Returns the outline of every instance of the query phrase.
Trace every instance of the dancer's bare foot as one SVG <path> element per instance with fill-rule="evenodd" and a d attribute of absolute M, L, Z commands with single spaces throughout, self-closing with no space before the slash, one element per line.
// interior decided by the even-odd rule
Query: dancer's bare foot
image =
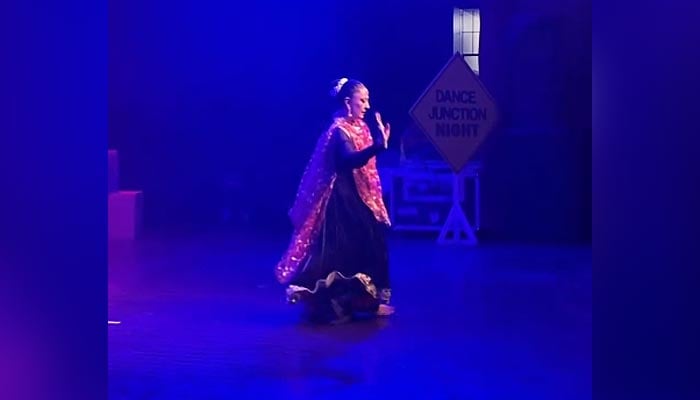
<path fill-rule="evenodd" d="M 379 316 L 387 316 L 391 315 L 395 312 L 395 308 L 392 306 L 385 304 L 380 304 L 378 309 L 376 313 Z"/>

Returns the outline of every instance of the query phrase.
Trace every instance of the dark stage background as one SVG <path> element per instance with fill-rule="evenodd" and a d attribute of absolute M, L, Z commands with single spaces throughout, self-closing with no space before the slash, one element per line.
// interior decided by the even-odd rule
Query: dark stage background
<path fill-rule="evenodd" d="M 484 165 L 482 235 L 498 239 L 556 242 L 590 242 L 591 233 L 591 34 L 589 2 L 584 0 L 496 1 L 467 2 L 446 0 L 325 2 L 204 2 L 185 0 L 145 2 L 126 0 L 109 4 L 109 146 L 120 151 L 121 188 L 144 190 L 146 228 L 152 229 L 233 227 L 288 233 L 286 212 L 292 201 L 298 181 L 316 139 L 329 120 L 330 104 L 328 94 L 331 80 L 343 76 L 357 77 L 370 87 L 372 104 L 393 124 L 392 150 L 379 161 L 390 165 L 397 157 L 399 138 L 412 127 L 408 110 L 452 54 L 452 7 L 481 9 L 480 76 L 498 103 L 504 119 L 479 153 Z M 234 215 L 225 225 L 222 209 L 232 205 L 243 213 Z"/>

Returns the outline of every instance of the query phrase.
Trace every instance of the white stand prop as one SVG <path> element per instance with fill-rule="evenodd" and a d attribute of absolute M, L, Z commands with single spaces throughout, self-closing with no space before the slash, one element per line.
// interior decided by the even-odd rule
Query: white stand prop
<path fill-rule="evenodd" d="M 461 204 L 464 199 L 464 179 L 461 172 L 453 174 L 453 202 L 451 210 L 447 217 L 438 239 L 438 244 L 448 244 L 477 245 L 477 240 L 474 231 L 463 210 Z"/>

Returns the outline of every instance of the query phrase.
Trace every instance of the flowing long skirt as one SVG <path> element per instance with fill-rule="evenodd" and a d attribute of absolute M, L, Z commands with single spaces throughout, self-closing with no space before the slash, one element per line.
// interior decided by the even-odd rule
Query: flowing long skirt
<path fill-rule="evenodd" d="M 306 305 L 309 318 L 321 321 L 345 319 L 356 313 L 374 313 L 381 304 L 389 304 L 391 295 L 386 234 L 387 227 L 376 220 L 372 212 L 364 203 L 358 194 L 352 173 L 338 175 L 328 203 L 323 225 L 309 255 L 302 265 L 302 269 L 292 281 L 287 290 L 288 300 L 293 303 L 299 302 Z"/>

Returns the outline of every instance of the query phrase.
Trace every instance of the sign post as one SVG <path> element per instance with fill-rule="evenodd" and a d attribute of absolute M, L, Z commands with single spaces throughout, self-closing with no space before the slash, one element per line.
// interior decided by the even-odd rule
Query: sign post
<path fill-rule="evenodd" d="M 464 199 L 464 181 L 461 171 L 494 127 L 498 117 L 495 102 L 466 62 L 461 54 L 456 53 L 443 68 L 410 110 L 410 114 L 420 128 L 436 148 L 446 162 L 450 164 L 454 172 L 452 207 L 438 239 L 439 243 L 477 244 L 477 240 L 474 231 L 463 210 L 461 204 Z"/>

